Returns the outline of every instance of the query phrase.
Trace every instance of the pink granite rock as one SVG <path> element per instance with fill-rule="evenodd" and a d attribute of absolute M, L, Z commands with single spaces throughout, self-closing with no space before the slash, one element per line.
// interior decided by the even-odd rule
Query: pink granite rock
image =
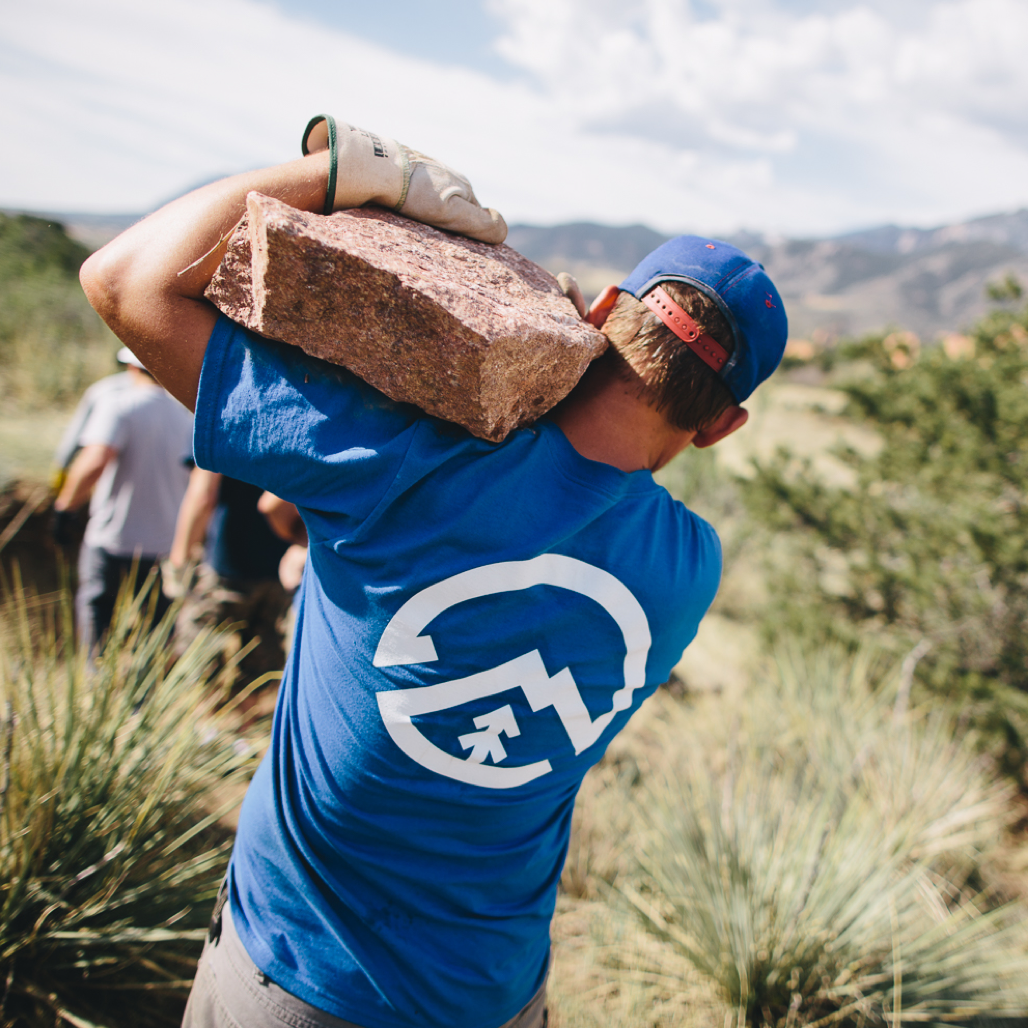
<path fill-rule="evenodd" d="M 490 245 L 443 232 L 377 208 L 342 211 L 329 216 L 304 213 L 254 191 L 206 295 L 230 318 L 269 338 L 296 345 L 308 353 L 346 367 L 393 399 L 415 404 L 428 413 L 458 423 L 478 437 L 499 442 L 515 427 L 535 420 L 571 391 L 589 363 L 607 347 L 604 335 L 582 321 L 551 275 L 505 245 Z"/>

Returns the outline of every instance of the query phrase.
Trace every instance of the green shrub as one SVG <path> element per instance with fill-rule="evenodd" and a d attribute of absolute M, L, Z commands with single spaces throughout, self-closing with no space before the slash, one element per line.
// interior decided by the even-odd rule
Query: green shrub
<path fill-rule="evenodd" d="M 715 982 L 739 1025 L 881 1024 L 892 1021 L 967 1024 L 1028 1016 L 1028 935 L 1023 909 L 999 902 L 981 880 L 982 855 L 1000 842 L 1010 817 L 1010 789 L 991 778 L 973 748 L 954 738 L 953 724 L 944 717 L 904 713 L 905 673 L 893 673 L 890 689 L 873 689 L 874 667 L 862 656 L 849 661 L 837 650 L 810 656 L 783 654 L 774 681 L 757 693 L 732 735 L 726 754 L 710 741 L 690 736 L 688 711 L 669 720 L 666 731 L 678 739 L 678 750 L 666 749 L 664 766 L 636 800 L 648 828 L 640 847 L 636 875 L 619 886 L 647 927 Z"/>
<path fill-rule="evenodd" d="M 116 369 L 112 358 L 119 344 L 88 303 L 78 283 L 78 269 L 90 252 L 68 236 L 61 225 L 26 215 L 10 216 L 0 214 L 0 398 L 33 407 L 72 402 L 87 384 Z"/>
<path fill-rule="evenodd" d="M 121 598 L 106 650 L 94 670 L 73 646 L 68 601 L 60 625 L 40 626 L 23 594 L 8 602 L 0 619 L 0 890 L 0 978 L 3 982 L 0 1023 L 11 1025 L 96 1024 L 178 1024 L 216 891 L 226 865 L 231 834 L 219 825 L 211 792 L 239 782 L 249 771 L 249 760 L 237 751 L 224 714 L 216 714 L 202 672 L 218 648 L 218 639 L 204 635 L 174 664 L 167 658 L 172 616 L 151 632 L 144 631 L 146 592 L 135 601 Z"/>
<path fill-rule="evenodd" d="M 815 640 L 836 639 L 854 647 L 869 631 L 899 654 L 920 645 L 917 681 L 937 694 L 952 698 L 976 724 L 987 727 L 1013 773 L 1020 775 L 1028 753 L 1023 741 L 1028 730 L 1028 673 L 1024 658 L 1028 636 L 1028 311 L 996 310 L 967 337 L 953 337 L 944 344 L 921 350 L 902 333 L 871 338 L 841 351 L 834 370 L 849 398 L 848 415 L 877 431 L 883 444 L 877 455 L 865 457 L 851 450 L 838 453 L 855 471 L 855 488 L 831 487 L 785 452 L 759 466 L 743 490 L 752 515 L 770 531 L 768 550 L 775 555 L 767 578 L 772 595 L 765 626 L 768 638 L 790 631 Z"/>

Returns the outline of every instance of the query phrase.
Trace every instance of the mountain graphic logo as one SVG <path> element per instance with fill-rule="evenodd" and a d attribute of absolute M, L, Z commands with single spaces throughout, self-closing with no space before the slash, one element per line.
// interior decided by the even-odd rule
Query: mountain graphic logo
<path fill-rule="evenodd" d="M 506 765 L 507 753 L 503 741 L 523 734 L 509 702 L 473 719 L 477 731 L 458 736 L 456 742 L 468 754 L 463 758 L 451 755 L 424 736 L 412 719 L 420 715 L 453 709 L 469 702 L 520 687 L 533 713 L 552 707 L 560 719 L 576 756 L 597 741 L 618 712 L 630 708 L 634 691 L 645 684 L 645 668 L 652 639 L 646 614 L 632 592 L 612 574 L 575 558 L 546 553 L 530 560 L 496 563 L 462 572 L 420 591 L 397 611 L 382 634 L 373 662 L 377 668 L 429 663 L 438 659 L 434 641 L 425 631 L 433 620 L 450 607 L 473 599 L 545 585 L 566 589 L 592 599 L 604 609 L 621 629 L 626 649 L 623 670 L 624 684 L 613 693 L 610 709 L 592 719 L 569 667 L 550 676 L 538 649 L 467 677 L 428 686 L 382 691 L 376 697 L 387 732 L 404 753 L 426 769 L 462 782 L 494 790 L 518 787 L 553 770 L 548 758 L 523 765 Z"/>

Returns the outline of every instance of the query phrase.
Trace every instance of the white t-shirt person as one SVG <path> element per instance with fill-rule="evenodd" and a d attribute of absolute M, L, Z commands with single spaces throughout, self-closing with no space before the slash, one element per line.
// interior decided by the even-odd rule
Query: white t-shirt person
<path fill-rule="evenodd" d="M 127 348 L 118 357 L 129 365 L 128 381 L 119 388 L 99 390 L 77 437 L 79 448 L 55 503 L 55 540 L 63 545 L 66 531 L 58 527 L 91 496 L 90 516 L 79 557 L 79 588 L 75 599 L 79 637 L 91 649 L 98 644 L 110 624 L 118 592 L 126 576 L 132 576 L 137 593 L 150 569 L 170 550 L 177 513 L 190 476 L 183 459 L 191 453 L 192 415 L 151 378 Z M 159 594 L 154 617 L 162 617 L 168 603 Z"/>
<path fill-rule="evenodd" d="M 144 382 L 108 395 L 94 409 L 79 435 L 82 448 L 99 443 L 117 452 L 107 463 L 94 488 L 84 543 L 115 556 L 164 556 L 170 551 L 178 510 L 190 476 L 183 459 L 191 453 L 192 415 L 156 383 Z"/>

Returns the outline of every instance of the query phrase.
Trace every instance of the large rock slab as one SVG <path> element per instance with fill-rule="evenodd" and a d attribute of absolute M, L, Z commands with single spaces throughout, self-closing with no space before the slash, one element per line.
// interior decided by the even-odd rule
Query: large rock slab
<path fill-rule="evenodd" d="M 327 216 L 303 212 L 254 191 L 247 197 L 247 212 L 230 239 L 225 256 L 206 294 L 227 316 L 264 336 L 295 345 L 308 353 L 346 367 L 394 400 L 415 404 L 428 413 L 458 423 L 480 438 L 499 441 L 516 427 L 536 420 L 572 390 L 590 361 L 606 348 L 606 337 L 582 320 L 551 275 L 505 245 L 490 245 L 443 232 L 375 207 L 344 211 Z"/>

